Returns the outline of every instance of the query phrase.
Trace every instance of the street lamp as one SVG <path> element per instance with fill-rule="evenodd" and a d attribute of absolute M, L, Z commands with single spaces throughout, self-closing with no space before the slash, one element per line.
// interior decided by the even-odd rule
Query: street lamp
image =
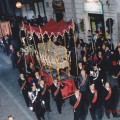
<path fill-rule="evenodd" d="M 22 6 L 21 2 L 17 2 L 16 5 L 17 8 L 21 8 Z"/>

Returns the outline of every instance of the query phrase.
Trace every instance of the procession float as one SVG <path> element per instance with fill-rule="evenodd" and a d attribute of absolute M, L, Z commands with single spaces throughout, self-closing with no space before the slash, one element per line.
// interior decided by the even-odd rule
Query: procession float
<path fill-rule="evenodd" d="M 24 45 L 23 46 L 25 47 L 21 48 L 21 51 L 25 53 L 26 64 L 28 64 L 29 63 L 27 59 L 29 59 L 33 58 L 34 60 L 34 55 L 35 56 L 40 66 L 41 69 L 42 67 L 42 76 L 45 76 L 46 80 L 46 84 L 49 86 L 52 84 L 54 75 L 55 76 L 57 76 L 59 81 L 63 81 L 61 82 L 65 83 L 65 86 L 62 90 L 61 88 L 62 95 L 64 99 L 67 98 L 73 94 L 76 89 L 74 82 L 74 77 L 70 75 L 69 70 L 70 70 L 70 66 L 69 59 L 70 55 L 67 49 L 66 50 L 66 46 L 64 46 L 58 45 L 60 46 L 55 45 L 55 43 L 50 40 L 52 39 L 50 39 L 46 42 L 44 42 L 43 37 L 44 34 L 47 34 L 49 37 L 50 38 L 53 34 L 57 39 L 58 35 L 62 35 L 60 36 L 64 37 L 65 32 L 70 32 L 68 31 L 72 28 L 74 28 L 73 20 L 66 22 L 62 19 L 61 21 L 57 23 L 55 20 L 52 19 L 42 27 L 31 26 L 30 24 L 23 24 L 21 31 L 23 32 L 24 29 L 25 34 L 27 34 L 29 33 L 32 38 L 31 39 L 33 40 L 33 44 L 29 44 L 28 41 L 27 42 L 28 44 L 26 45 L 25 39 L 27 39 L 27 36 L 23 36 L 25 37 L 20 36 L 22 41 Z M 35 40 L 33 37 L 33 33 L 35 33 L 38 37 L 42 36 L 42 42 L 41 42 L 37 44 L 36 45 Z M 33 57 L 31 57 L 32 55 Z"/>

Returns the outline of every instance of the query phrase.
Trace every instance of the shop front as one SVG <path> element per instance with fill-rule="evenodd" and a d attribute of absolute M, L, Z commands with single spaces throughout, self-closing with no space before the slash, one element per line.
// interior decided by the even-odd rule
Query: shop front
<path fill-rule="evenodd" d="M 86 24 L 89 24 L 87 25 L 86 26 L 86 30 L 91 30 L 91 33 L 93 33 L 97 32 L 103 36 L 105 35 L 105 30 L 104 19 L 103 8 L 102 3 L 98 0 L 85 0 L 84 5 L 84 13 L 88 15 L 85 16 L 89 18 L 85 18 L 87 19 Z"/>
<path fill-rule="evenodd" d="M 97 32 L 102 35 L 104 36 L 105 34 L 104 19 L 104 18 L 103 14 L 92 14 L 90 13 L 88 14 L 90 18 L 90 22 L 91 30 L 92 33 Z"/>

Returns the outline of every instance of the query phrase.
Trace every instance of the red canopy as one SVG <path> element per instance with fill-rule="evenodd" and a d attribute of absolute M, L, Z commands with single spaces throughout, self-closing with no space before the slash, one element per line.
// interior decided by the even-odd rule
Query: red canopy
<path fill-rule="evenodd" d="M 46 23 L 43 27 L 44 29 L 52 26 L 55 24 L 57 24 L 57 23 L 54 19 L 50 19 L 50 21 Z"/>
<path fill-rule="evenodd" d="M 48 34 L 49 37 L 53 35 L 54 34 L 56 38 L 58 35 L 62 35 L 63 36 L 66 30 L 67 33 L 70 29 L 70 28 L 74 28 L 74 24 L 73 20 L 68 21 L 70 22 L 65 22 L 63 18 L 60 22 L 57 23 L 54 19 L 49 19 L 51 20 L 42 27 L 36 27 L 24 24 L 24 29 L 25 29 L 30 32 L 36 32 L 34 33 L 45 35 L 43 34 Z"/>

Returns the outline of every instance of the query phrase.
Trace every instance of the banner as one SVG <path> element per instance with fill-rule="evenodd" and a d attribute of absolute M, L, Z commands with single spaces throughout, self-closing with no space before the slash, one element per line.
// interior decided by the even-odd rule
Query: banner
<path fill-rule="evenodd" d="M 61 82 L 65 84 L 65 85 L 63 89 L 61 89 L 61 91 L 63 99 L 65 99 L 69 97 L 74 94 L 77 89 L 74 82 L 74 79 L 70 80 L 71 79 L 66 79 Z"/>
<path fill-rule="evenodd" d="M 2 32 L 0 34 L 2 33 L 2 38 L 3 36 L 10 35 L 11 34 L 11 27 L 10 27 L 10 23 L 9 22 L 2 22 L 0 23 L 0 32 Z M 1 35 L 0 36 L 1 36 Z"/>
<path fill-rule="evenodd" d="M 2 35 L 1 25 L 0 27 L 0 38 L 4 37 Z"/>

